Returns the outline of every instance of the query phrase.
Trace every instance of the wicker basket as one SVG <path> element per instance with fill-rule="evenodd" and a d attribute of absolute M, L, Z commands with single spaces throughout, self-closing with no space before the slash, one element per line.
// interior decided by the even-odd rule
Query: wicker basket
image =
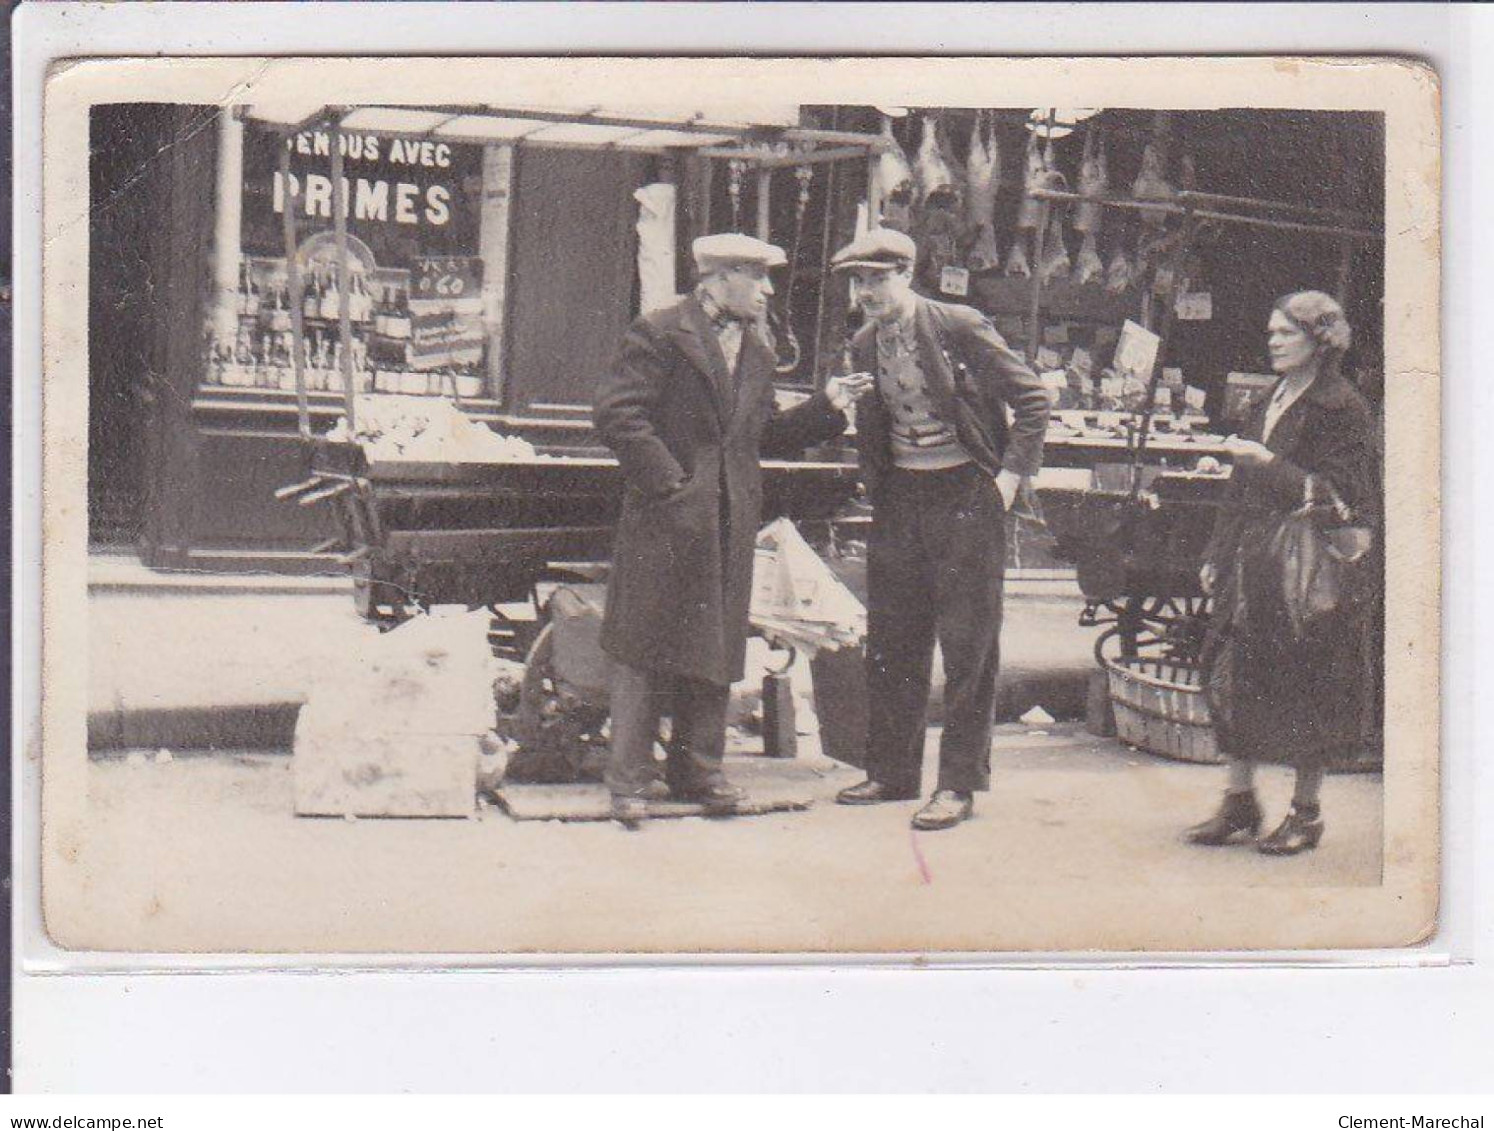
<path fill-rule="evenodd" d="M 1106 658 L 1106 667 L 1117 732 L 1122 741 L 1162 756 L 1194 763 L 1221 764 L 1226 760 L 1219 754 L 1198 667 L 1162 660 L 1135 658 Z"/>

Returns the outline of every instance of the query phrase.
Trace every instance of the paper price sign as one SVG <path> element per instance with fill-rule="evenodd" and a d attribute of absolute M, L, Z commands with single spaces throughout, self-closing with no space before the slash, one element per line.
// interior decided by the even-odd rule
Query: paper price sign
<path fill-rule="evenodd" d="M 1176 317 L 1182 321 L 1208 321 L 1212 319 L 1212 296 L 1210 292 L 1185 292 L 1177 296 L 1175 307 Z"/>
<path fill-rule="evenodd" d="M 968 295 L 969 281 L 969 273 L 967 269 L 958 267 L 947 266 L 941 270 L 939 287 L 942 293 L 962 297 Z"/>
<path fill-rule="evenodd" d="M 412 267 L 411 298 L 419 300 L 448 300 L 476 296 L 480 290 L 482 277 L 482 259 L 475 257 L 453 257 L 420 257 L 414 260 Z"/>

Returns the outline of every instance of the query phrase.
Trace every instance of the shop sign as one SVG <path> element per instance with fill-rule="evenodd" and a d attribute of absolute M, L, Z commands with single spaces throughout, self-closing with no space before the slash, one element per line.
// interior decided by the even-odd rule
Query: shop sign
<path fill-rule="evenodd" d="M 344 207 L 348 229 L 371 248 L 380 266 L 410 267 L 414 255 L 469 255 L 477 250 L 482 168 L 482 147 L 347 132 L 340 137 L 343 155 Z M 282 216 L 288 201 L 295 211 L 298 240 L 333 227 L 334 187 L 331 176 L 331 134 L 312 130 L 287 137 L 249 123 L 245 128 L 243 205 L 241 242 L 245 253 L 262 256 L 283 255 Z M 289 150 L 289 185 L 282 180 L 279 165 L 281 147 Z"/>

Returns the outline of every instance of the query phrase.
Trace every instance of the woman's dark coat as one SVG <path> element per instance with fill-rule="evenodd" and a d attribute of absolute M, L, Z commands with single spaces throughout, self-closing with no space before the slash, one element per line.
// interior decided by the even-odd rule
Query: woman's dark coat
<path fill-rule="evenodd" d="M 1237 465 L 1206 557 L 1216 568 L 1214 615 L 1205 649 L 1211 710 L 1222 749 L 1230 755 L 1300 765 L 1358 746 L 1369 728 L 1372 692 L 1368 631 L 1381 553 L 1370 554 L 1355 596 L 1302 641 L 1294 638 L 1280 590 L 1280 571 L 1270 552 L 1270 540 L 1281 519 L 1301 505 L 1309 473 L 1330 482 L 1354 513 L 1356 524 L 1371 526 L 1378 545 L 1381 506 L 1376 427 L 1367 403 L 1343 377 L 1318 377 L 1281 416 L 1266 443 L 1277 458 L 1255 468 Z M 1244 438 L 1260 441 L 1268 398 L 1254 411 Z"/>
<path fill-rule="evenodd" d="M 694 297 L 637 319 L 626 334 L 617 360 L 598 386 L 593 415 L 599 435 L 618 457 L 626 486 L 616 538 L 601 644 L 612 657 L 630 666 L 725 685 L 742 678 L 755 544 L 762 504 L 760 458 L 797 456 L 806 446 L 840 434 L 847 422 L 822 393 L 788 412 L 776 412 L 773 393 L 774 353 L 754 328 L 746 328 L 735 374 L 729 374 L 714 328 Z"/>

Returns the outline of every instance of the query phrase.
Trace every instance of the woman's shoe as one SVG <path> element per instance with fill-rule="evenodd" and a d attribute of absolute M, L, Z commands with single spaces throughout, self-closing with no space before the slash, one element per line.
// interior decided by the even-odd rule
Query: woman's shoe
<path fill-rule="evenodd" d="M 1184 839 L 1189 843 L 1207 846 L 1221 846 L 1230 843 L 1242 833 L 1254 838 L 1259 831 L 1264 817 L 1255 793 L 1248 791 L 1227 792 L 1217 813 L 1208 820 L 1185 830 Z"/>
<path fill-rule="evenodd" d="M 1281 825 L 1268 836 L 1259 842 L 1258 849 L 1263 854 L 1279 856 L 1293 855 L 1316 848 L 1320 842 L 1325 826 L 1317 811 L 1305 812 L 1293 806 Z"/>

